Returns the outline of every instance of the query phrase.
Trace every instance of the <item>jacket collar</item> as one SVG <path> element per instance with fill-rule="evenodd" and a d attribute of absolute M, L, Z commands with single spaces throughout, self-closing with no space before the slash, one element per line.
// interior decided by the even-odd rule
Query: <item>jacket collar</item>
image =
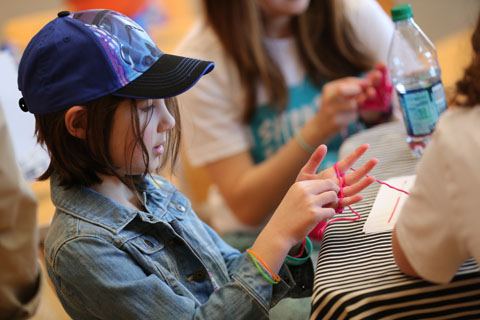
<path fill-rule="evenodd" d="M 66 188 L 58 185 L 58 175 L 53 174 L 51 178 L 51 199 L 56 208 L 77 218 L 105 228 L 116 234 L 132 221 L 137 216 L 148 223 L 157 222 L 164 218 L 167 212 L 167 208 L 172 192 L 171 188 L 157 188 L 149 179 L 145 178 L 139 186 L 139 190 L 148 196 L 150 205 L 146 207 L 146 211 L 130 209 L 121 205 L 88 187 L 80 186 L 75 186 L 71 188 Z M 163 184 L 167 183 L 162 179 L 154 179 L 158 183 Z"/>

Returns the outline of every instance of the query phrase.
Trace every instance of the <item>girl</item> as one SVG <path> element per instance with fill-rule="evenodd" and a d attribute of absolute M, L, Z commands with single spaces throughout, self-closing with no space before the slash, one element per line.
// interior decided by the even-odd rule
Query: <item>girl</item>
<path fill-rule="evenodd" d="M 375 0 L 261 0 L 227 1 L 203 0 L 204 20 L 199 22 L 178 48 L 178 53 L 216 61 L 216 72 L 180 98 L 185 107 L 181 109 L 183 121 L 193 123 L 183 129 L 186 158 L 192 166 L 203 168 L 213 184 L 206 203 L 208 213 L 199 212 L 229 243 L 241 249 L 249 246 L 294 181 L 298 171 L 318 145 L 325 143 L 330 150 L 320 168 L 331 167 L 337 160 L 337 151 L 344 138 L 368 125 L 372 125 L 390 119 L 390 101 L 377 105 L 382 111 L 359 111 L 374 94 L 373 87 L 379 83 L 380 70 L 385 71 L 383 64 L 363 78 L 356 78 L 374 68 L 376 62 L 385 61 L 393 28 L 391 20 Z M 244 238 L 251 238 L 243 246 Z"/>
<path fill-rule="evenodd" d="M 449 282 L 455 275 L 458 269 L 471 256 L 480 264 L 480 234 L 478 230 L 480 223 L 478 192 L 480 188 L 480 172 L 478 168 L 478 160 L 480 156 L 480 131 L 478 125 L 480 118 L 480 15 L 472 37 L 472 44 L 474 55 L 472 62 L 456 85 L 457 95 L 454 100 L 456 107 L 445 112 L 440 120 L 430 143 L 418 166 L 415 184 L 403 208 L 392 235 L 392 244 L 394 257 L 400 269 L 409 275 L 418 276 L 432 282 L 442 283 Z"/>
<path fill-rule="evenodd" d="M 227 245 L 213 230 L 196 217 L 188 201 L 169 181 L 149 173 L 164 165 L 170 157 L 174 163 L 178 147 L 179 121 L 176 100 L 172 97 L 187 90 L 203 75 L 211 71 L 213 63 L 164 54 L 150 40 L 144 30 L 127 17 L 109 10 L 89 10 L 72 14 L 62 12 L 32 39 L 22 58 L 19 70 L 19 86 L 23 96 L 20 102 L 21 108 L 35 114 L 37 139 L 47 146 L 51 159 L 50 167 L 39 179 L 51 179 L 52 200 L 57 209 L 45 242 L 45 256 L 48 273 L 67 312 L 75 319 L 218 319 L 267 318 L 269 309 L 284 297 L 303 297 L 311 294 L 313 270 L 310 258 L 311 244 L 306 236 L 317 223 L 333 216 L 338 200 L 337 193 L 343 188 L 342 206 L 354 203 L 362 198 L 357 193 L 374 181 L 364 176 L 377 164 L 375 158 L 342 179 L 349 187 L 343 187 L 332 168 L 318 174 L 314 173 L 326 153 L 326 146 L 319 147 L 298 175 L 298 182 L 291 187 L 271 219 L 247 253 L 241 253 Z M 337 164 L 343 173 L 364 153 L 368 146 L 364 145 Z"/>

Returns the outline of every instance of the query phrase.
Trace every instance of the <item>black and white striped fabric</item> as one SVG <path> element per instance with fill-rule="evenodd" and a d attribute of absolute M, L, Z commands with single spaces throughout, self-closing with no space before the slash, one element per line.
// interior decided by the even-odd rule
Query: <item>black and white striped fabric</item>
<path fill-rule="evenodd" d="M 480 272 L 475 262 L 471 259 L 463 265 L 452 282 L 444 285 L 437 285 L 404 275 L 396 266 L 391 250 L 391 232 L 384 232 L 366 235 L 362 230 L 363 226 L 375 200 L 380 184 L 374 183 L 363 192 L 364 200 L 352 206 L 363 217 L 356 221 L 337 221 L 327 227 L 315 270 L 315 282 L 312 303 L 311 319 L 480 319 Z M 405 138 L 405 129 L 402 122 L 394 122 L 381 125 L 360 133 L 347 139 L 340 150 L 340 157 L 343 158 L 362 143 L 370 143 L 370 148 L 358 163 L 358 166 L 373 157 L 379 158 L 379 163 L 372 173 L 377 179 L 382 181 L 392 177 L 414 174 L 418 159 L 414 158 L 408 148 Z M 350 210 L 346 209 L 341 215 L 354 217 Z"/>

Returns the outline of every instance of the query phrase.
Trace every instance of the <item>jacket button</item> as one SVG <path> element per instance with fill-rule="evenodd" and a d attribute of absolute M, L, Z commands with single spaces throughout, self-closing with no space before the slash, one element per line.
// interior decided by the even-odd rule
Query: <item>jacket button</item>
<path fill-rule="evenodd" d="M 177 204 L 176 207 L 178 211 L 183 212 L 185 211 L 185 207 L 183 205 L 179 204 Z"/>
<path fill-rule="evenodd" d="M 197 270 L 191 275 L 187 278 L 187 281 L 192 281 L 192 280 L 196 282 L 203 282 L 206 278 L 206 271 L 202 270 Z"/>
<path fill-rule="evenodd" d="M 70 13 L 69 11 L 61 11 L 59 12 L 58 12 L 57 16 L 60 17 L 65 17 L 71 14 Z"/>

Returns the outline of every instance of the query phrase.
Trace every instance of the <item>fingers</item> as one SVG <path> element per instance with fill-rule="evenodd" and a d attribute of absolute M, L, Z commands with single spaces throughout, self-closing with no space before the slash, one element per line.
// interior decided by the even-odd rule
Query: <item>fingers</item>
<path fill-rule="evenodd" d="M 362 200 L 363 200 L 363 196 L 359 194 L 356 194 L 356 195 L 349 197 L 343 198 L 341 202 L 341 206 L 344 207 L 346 207 L 356 203 Z"/>
<path fill-rule="evenodd" d="M 368 84 L 368 85 L 373 86 L 379 84 L 382 78 L 382 73 L 381 68 L 383 68 L 379 66 L 378 69 L 376 68 L 372 71 L 367 74 L 365 78 Z"/>
<path fill-rule="evenodd" d="M 378 163 L 378 159 L 374 158 L 372 158 L 366 163 L 364 165 L 357 169 L 353 172 L 346 175 L 345 176 L 345 183 L 348 185 L 352 185 L 354 184 L 361 179 L 368 175 L 368 174 Z"/>
<path fill-rule="evenodd" d="M 386 68 L 387 68 L 385 63 L 381 61 L 380 61 L 376 63 L 374 68 L 377 70 L 386 70 Z"/>
<path fill-rule="evenodd" d="M 367 144 L 362 144 L 356 149 L 342 160 L 338 162 L 338 166 L 340 173 L 345 173 L 349 168 L 353 166 L 353 165 L 366 151 L 369 147 L 369 145 Z"/>
<path fill-rule="evenodd" d="M 322 94 L 327 98 L 340 98 L 350 99 L 355 97 L 355 96 L 363 93 L 365 88 L 369 85 L 367 80 L 362 78 L 352 77 L 347 77 L 335 80 L 329 82 L 324 86 Z"/>
<path fill-rule="evenodd" d="M 319 195 L 326 192 L 330 191 L 334 191 L 335 195 L 339 192 L 340 188 L 337 183 L 336 184 L 333 180 L 327 179 L 316 179 L 312 180 L 306 180 L 299 182 L 298 183 L 302 185 L 310 195 Z"/>
<path fill-rule="evenodd" d="M 377 93 L 374 87 L 380 84 L 386 71 L 386 67 L 385 64 L 380 62 L 376 64 L 375 68 L 367 74 L 364 78 L 352 77 L 348 77 L 332 81 L 325 85 L 323 94 L 330 99 L 335 98 L 343 98 L 347 100 L 353 100 L 358 104 L 363 103 L 366 99 L 373 98 L 377 95 Z"/>
<path fill-rule="evenodd" d="M 317 210 L 316 217 L 316 221 L 319 222 L 326 219 L 330 219 L 334 217 L 335 215 L 335 209 L 331 208 L 321 208 Z"/>
<path fill-rule="evenodd" d="M 346 78 L 338 81 L 338 83 L 336 87 L 336 94 L 337 96 L 341 96 L 348 99 L 360 94 L 364 92 L 365 83 L 364 79 L 349 77 L 351 78 Z"/>
<path fill-rule="evenodd" d="M 327 191 L 325 192 L 324 192 L 315 196 L 315 205 L 322 207 L 326 206 L 332 203 L 337 203 L 338 201 L 338 196 L 336 191 Z"/>
<path fill-rule="evenodd" d="M 375 178 L 373 176 L 369 176 L 352 185 L 343 188 L 343 193 L 346 197 L 354 195 L 360 192 L 367 187 L 372 183 L 375 182 Z"/>
<path fill-rule="evenodd" d="M 322 144 L 316 149 L 307 162 L 302 168 L 300 171 L 300 174 L 315 174 L 316 170 L 323 160 L 327 152 L 327 146 Z"/>

